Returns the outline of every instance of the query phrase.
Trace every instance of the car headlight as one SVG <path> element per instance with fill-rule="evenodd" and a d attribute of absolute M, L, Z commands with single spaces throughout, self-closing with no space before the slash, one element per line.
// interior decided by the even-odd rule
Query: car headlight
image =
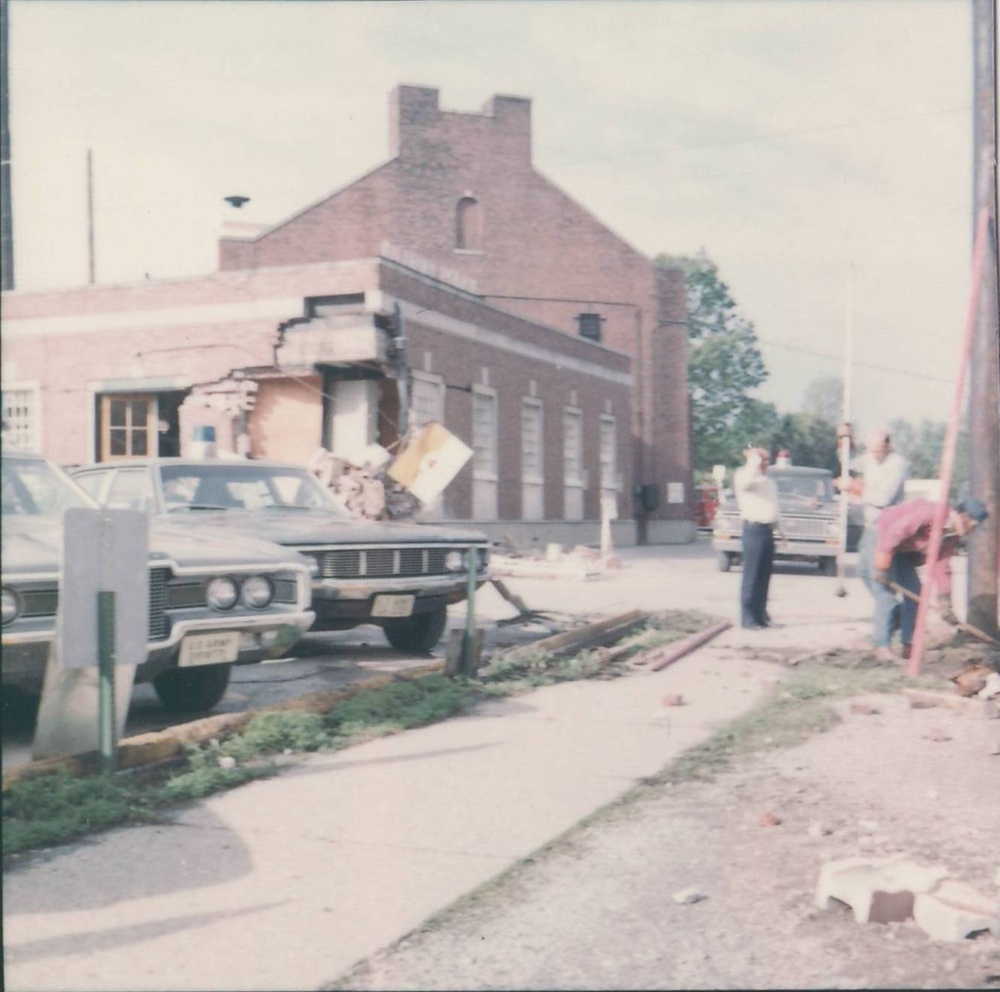
<path fill-rule="evenodd" d="M 465 555 L 463 551 L 456 550 L 452 550 L 447 553 L 444 563 L 447 570 L 451 572 L 458 572 L 463 570 L 465 566 Z"/>
<path fill-rule="evenodd" d="M 14 590 L 4 587 L 2 590 L 2 623 L 7 624 L 13 621 L 19 615 L 21 608 L 20 598 Z"/>
<path fill-rule="evenodd" d="M 244 605 L 256 609 L 264 608 L 271 602 L 274 596 L 274 588 L 271 582 L 264 576 L 251 576 L 244 580 L 241 589 L 241 599 Z"/>
<path fill-rule="evenodd" d="M 239 591 L 235 581 L 227 577 L 216 577 L 209 581 L 206 592 L 206 602 L 212 608 L 218 610 L 227 610 L 232 608 L 237 602 Z"/>

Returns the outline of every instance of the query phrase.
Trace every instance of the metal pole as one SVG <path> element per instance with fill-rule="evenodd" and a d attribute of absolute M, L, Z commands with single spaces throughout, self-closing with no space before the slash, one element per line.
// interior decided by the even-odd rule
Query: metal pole
<path fill-rule="evenodd" d="M 467 594 L 466 627 L 463 640 L 462 665 L 463 674 L 470 676 L 475 674 L 475 637 L 476 633 L 475 606 L 476 581 L 478 570 L 478 554 L 476 548 L 472 547 L 466 552 L 467 584 Z"/>
<path fill-rule="evenodd" d="M 949 493 L 967 372 L 982 280 L 982 272 L 989 226 L 989 212 L 984 208 L 980 213 L 976 233 L 971 287 L 966 322 L 966 329 L 951 413 L 946 434 L 939 477 L 941 488 L 941 500 L 933 521 L 926 559 L 925 573 L 926 579 L 922 587 L 909 663 L 907 671 L 910 676 L 919 675 L 928 610 L 934 591 L 934 572 L 938 559 L 944 527 L 949 511 Z"/>
<path fill-rule="evenodd" d="M 116 718 L 115 695 L 115 596 L 114 592 L 100 591 L 98 595 L 98 645 L 99 679 L 99 744 L 102 771 L 108 773 L 115 772 L 115 724 Z"/>
<path fill-rule="evenodd" d="M 968 615 L 970 622 L 993 632 L 998 632 L 998 596 L 1000 589 L 1000 445 L 1000 331 L 998 320 L 997 195 L 996 133 L 997 127 L 996 66 L 996 8 L 994 0 L 973 0 L 974 109 L 973 192 L 975 211 L 988 210 L 991 220 L 983 268 L 976 327 L 971 350 L 969 402 L 970 492 L 987 506 L 990 515 L 968 539 Z"/>
<path fill-rule="evenodd" d="M 0 288 L 6 291 L 14 289 L 14 246 L 12 208 L 11 144 L 9 124 L 9 13 L 7 0 L 0 0 Z"/>
<path fill-rule="evenodd" d="M 409 384 L 407 350 L 404 321 L 400 304 L 396 303 L 394 309 L 394 336 L 393 340 L 394 354 L 394 361 L 400 405 L 398 431 L 400 438 L 404 436 L 408 429 L 409 397 Z"/>
<path fill-rule="evenodd" d="M 844 433 L 840 440 L 840 460 L 841 478 L 848 479 L 850 469 L 851 436 L 847 428 L 850 423 L 852 400 L 853 332 L 853 266 L 848 264 L 846 287 L 845 346 L 842 418 Z M 846 596 L 847 592 L 844 582 L 844 558 L 846 551 L 850 491 L 846 486 L 841 492 L 839 511 L 840 536 L 837 560 L 838 582 L 836 593 L 838 597 Z"/>
<path fill-rule="evenodd" d="M 95 283 L 95 261 L 94 226 L 93 179 L 92 152 L 89 148 L 87 154 L 87 213 L 88 235 L 88 280 L 91 285 Z"/>

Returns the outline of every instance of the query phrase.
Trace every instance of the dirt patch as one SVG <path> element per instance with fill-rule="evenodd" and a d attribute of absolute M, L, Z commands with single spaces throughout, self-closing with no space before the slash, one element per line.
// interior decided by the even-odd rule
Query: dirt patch
<path fill-rule="evenodd" d="M 594 988 L 1000 988 L 1000 938 L 989 934 L 953 944 L 933 941 L 913 923 L 859 925 L 846 905 L 820 910 L 813 899 L 820 866 L 829 859 L 858 855 L 885 856 L 904 852 L 919 863 L 945 865 L 953 877 L 995 897 L 1000 881 L 1000 722 L 981 716 L 981 707 L 915 706 L 902 694 L 868 694 L 830 703 L 840 722 L 796 747 L 746 754 L 728 771 L 709 781 L 668 782 L 642 789 L 435 919 L 427 927 L 363 963 L 334 987 L 365 989 Z M 955 690 L 948 677 L 984 652 L 961 644 L 928 653 L 922 674 L 943 693 Z M 869 664 L 862 655 L 838 651 L 824 662 L 848 669 Z M 693 888 L 705 898 L 681 905 L 673 894 Z"/>

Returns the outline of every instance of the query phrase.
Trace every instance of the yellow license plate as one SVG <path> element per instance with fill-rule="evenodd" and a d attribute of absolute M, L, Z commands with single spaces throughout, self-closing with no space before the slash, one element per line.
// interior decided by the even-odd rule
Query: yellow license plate
<path fill-rule="evenodd" d="M 238 658 L 240 635 L 239 631 L 225 632 L 188 635 L 182 640 L 178 664 L 180 668 L 233 662 Z"/>

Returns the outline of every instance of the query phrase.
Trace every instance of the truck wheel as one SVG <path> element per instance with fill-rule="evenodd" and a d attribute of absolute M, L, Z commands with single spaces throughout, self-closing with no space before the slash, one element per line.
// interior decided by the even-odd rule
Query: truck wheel
<path fill-rule="evenodd" d="M 428 654 L 440 640 L 447 622 L 447 607 L 443 603 L 429 611 L 404 619 L 386 621 L 383 628 L 387 639 L 392 647 L 401 652 L 417 654 Z"/>
<path fill-rule="evenodd" d="M 170 669 L 153 680 L 153 687 L 164 708 L 170 712 L 177 712 L 212 709 L 223 697 L 228 687 L 232 667 L 231 663 L 196 667 Z"/>
<path fill-rule="evenodd" d="M 731 553 L 725 552 L 719 552 L 717 555 L 717 566 L 719 571 L 724 572 L 729 572 L 733 564 L 734 557 Z"/>

